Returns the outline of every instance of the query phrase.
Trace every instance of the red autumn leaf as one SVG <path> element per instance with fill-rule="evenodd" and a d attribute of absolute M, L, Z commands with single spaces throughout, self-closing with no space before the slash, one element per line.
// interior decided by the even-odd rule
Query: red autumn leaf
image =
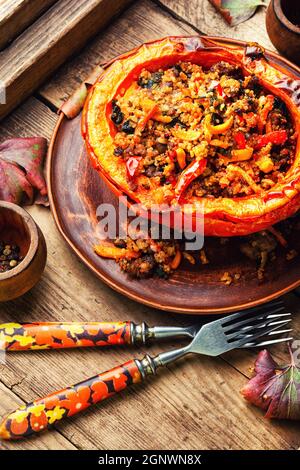
<path fill-rule="evenodd" d="M 0 159 L 0 200 L 3 200 L 17 204 L 20 204 L 26 200 L 31 205 L 33 198 L 33 189 L 31 185 L 28 181 L 24 173 L 16 164 L 4 161 Z"/>
<path fill-rule="evenodd" d="M 210 0 L 210 1 L 222 15 L 227 22 L 230 26 L 234 26 L 243 22 L 249 19 L 255 12 L 258 6 L 267 6 L 264 0 Z"/>
<path fill-rule="evenodd" d="M 41 137 L 34 137 L 32 138 L 15 138 L 7 140 L 0 145 L 0 199 L 19 204 L 23 203 L 28 204 L 32 204 L 33 200 L 33 189 L 38 191 L 37 203 L 47 204 L 47 189 L 45 180 L 43 174 L 43 166 L 47 148 L 47 140 Z"/>
<path fill-rule="evenodd" d="M 291 362 L 284 366 L 279 366 L 274 360 L 267 350 L 263 350 L 259 354 L 255 364 L 255 375 L 241 391 L 242 394 L 246 400 L 266 411 L 265 418 L 272 418 L 296 420 L 300 420 L 300 368 L 296 365 L 291 350 Z"/>

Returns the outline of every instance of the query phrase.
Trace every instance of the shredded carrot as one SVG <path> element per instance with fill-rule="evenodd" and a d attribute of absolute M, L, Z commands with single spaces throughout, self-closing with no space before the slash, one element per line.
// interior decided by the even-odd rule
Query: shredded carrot
<path fill-rule="evenodd" d="M 116 259 L 120 259 L 124 258 L 131 259 L 139 257 L 139 253 L 134 251 L 123 248 L 117 247 L 113 245 L 95 245 L 94 247 L 94 251 L 100 256 L 105 258 Z"/>
<path fill-rule="evenodd" d="M 227 168 L 228 173 L 235 173 L 237 174 L 244 179 L 247 184 L 252 188 L 255 193 L 258 193 L 262 191 L 262 189 L 256 184 L 252 178 L 246 171 L 241 168 L 237 166 L 231 165 L 230 164 Z"/>
<path fill-rule="evenodd" d="M 287 247 L 288 245 L 288 243 L 279 230 L 274 228 L 273 226 L 272 226 L 268 228 L 268 230 L 278 241 L 283 247 Z"/>
<path fill-rule="evenodd" d="M 178 268 L 181 262 L 182 256 L 180 249 L 179 251 L 178 249 L 171 263 L 171 269 L 175 270 L 176 269 Z"/>
<path fill-rule="evenodd" d="M 210 145 L 217 147 L 224 148 L 222 149 L 226 149 L 228 148 L 230 144 L 227 142 L 217 139 L 213 139 L 212 141 L 211 139 Z"/>
<path fill-rule="evenodd" d="M 183 253 L 183 257 L 189 261 L 191 263 L 189 264 L 195 265 L 195 261 L 196 262 L 194 257 L 189 253 L 185 251 Z"/>

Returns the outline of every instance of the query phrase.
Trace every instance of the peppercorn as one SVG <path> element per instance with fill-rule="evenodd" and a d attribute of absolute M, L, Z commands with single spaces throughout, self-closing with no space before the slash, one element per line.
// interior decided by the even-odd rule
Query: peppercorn
<path fill-rule="evenodd" d="M 20 254 L 20 250 L 19 246 L 15 245 L 11 245 L 4 242 L 0 241 L 0 273 L 2 273 L 10 270 L 14 268 L 21 262 L 23 258 Z"/>

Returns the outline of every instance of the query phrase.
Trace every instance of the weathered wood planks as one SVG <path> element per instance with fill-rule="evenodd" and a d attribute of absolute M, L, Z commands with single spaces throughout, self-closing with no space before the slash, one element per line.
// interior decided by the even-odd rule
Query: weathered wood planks
<path fill-rule="evenodd" d="M 211 36 L 221 36 L 253 42 L 254 41 L 271 50 L 275 50 L 267 34 L 265 26 L 265 15 L 266 9 L 262 7 L 258 9 L 254 16 L 247 21 L 231 28 L 208 0 L 195 0 L 191 1 L 187 0 L 155 0 L 155 2 L 163 7 L 177 18 L 183 20 L 189 24 L 194 26 L 198 31 Z"/>
<path fill-rule="evenodd" d="M 34 447 L 67 448 L 71 445 L 85 449 L 173 449 L 283 449 L 298 448 L 300 440 L 299 426 L 295 423 L 266 421 L 260 410 L 246 404 L 238 392 L 250 375 L 256 352 L 236 351 L 219 359 L 191 358 L 181 361 L 164 371 L 160 371 L 157 377 L 84 413 L 66 422 L 41 438 L 23 441 L 16 444 L 5 443 L 5 448 L 30 449 Z M 196 320 L 185 316 L 164 314 L 133 302 L 120 296 L 96 279 L 69 250 L 61 238 L 47 209 L 33 206 L 29 210 L 44 232 L 48 246 L 48 264 L 41 282 L 29 293 L 20 300 L 0 305 L 0 321 L 105 320 L 131 319 L 136 322 L 146 321 L 150 324 L 182 324 Z M 26 401 L 82 379 L 134 357 L 142 357 L 147 350 L 151 355 L 179 344 L 167 342 L 137 349 L 128 347 L 116 349 L 96 350 L 43 351 L 8 355 L 6 364 L 0 366 L 0 415 L 10 411 L 21 401 Z M 136 3 L 92 42 L 81 55 L 63 66 L 59 71 L 37 95 L 56 108 L 89 73 L 96 64 L 147 40 L 169 34 L 192 34 L 196 28 L 173 17 L 148 0 L 143 0 Z M 40 134 L 49 137 L 58 116 L 36 98 L 31 98 L 0 125 L 0 140 L 15 135 L 29 135 Z M 300 301 L 290 294 L 294 316 L 295 338 L 300 335 Z M 286 361 L 288 356 L 283 346 L 273 350 L 278 360 Z M 206 17 L 205 22 L 215 21 Z"/>
<path fill-rule="evenodd" d="M 130 0 L 74 0 L 59 0 L 42 16 L 35 22 L 18 38 L 8 47 L 0 53 L 0 75 L 2 84 L 6 89 L 6 104 L 0 104 L 0 119 L 6 115 L 40 85 L 44 82 L 47 77 L 71 55 L 75 54 L 79 49 L 115 15 L 123 8 L 130 3 Z"/>
<path fill-rule="evenodd" d="M 196 33 L 194 28 L 175 19 L 148 0 L 141 0 L 130 7 L 114 22 L 102 33 L 101 33 L 83 50 L 79 57 L 76 57 L 61 67 L 58 71 L 39 91 L 40 96 L 56 107 L 59 108 L 64 101 L 71 95 L 81 81 L 82 81 L 91 73 L 95 66 L 106 61 L 139 45 L 143 42 L 168 35 L 191 35 Z"/>
<path fill-rule="evenodd" d="M 21 33 L 23 32 L 25 28 L 31 24 L 40 15 L 49 7 L 54 4 L 57 0 L 40 0 L 36 1 L 28 0 L 2 0 L 0 3 L 0 29 L 1 33 L 0 38 L 0 50 Z"/>

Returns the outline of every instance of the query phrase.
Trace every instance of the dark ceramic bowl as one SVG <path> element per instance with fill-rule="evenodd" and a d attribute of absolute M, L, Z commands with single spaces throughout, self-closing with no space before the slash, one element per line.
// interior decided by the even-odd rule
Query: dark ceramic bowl
<path fill-rule="evenodd" d="M 295 63 L 300 64 L 300 7 L 299 0 L 271 0 L 266 15 L 266 26 L 268 34 L 273 44 L 278 51 Z"/>

